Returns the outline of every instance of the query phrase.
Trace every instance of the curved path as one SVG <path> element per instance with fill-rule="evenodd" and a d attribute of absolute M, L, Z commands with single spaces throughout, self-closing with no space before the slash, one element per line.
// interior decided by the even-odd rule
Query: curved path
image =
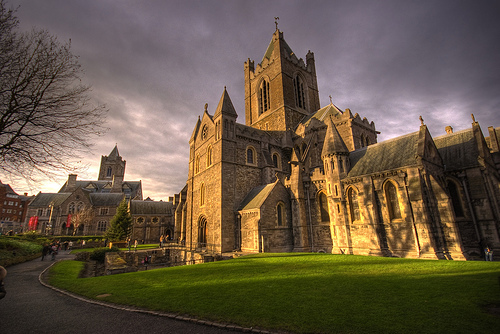
<path fill-rule="evenodd" d="M 76 298 L 40 284 L 39 277 L 41 273 L 53 263 L 49 258 L 41 262 L 40 258 L 28 262 L 8 267 L 8 274 L 4 281 L 7 293 L 4 299 L 0 300 L 0 333 L 104 333 L 108 334 L 139 333 L 196 333 L 221 334 L 245 331 L 259 332 L 260 331 L 229 326 L 225 328 L 217 324 L 204 325 L 199 322 L 177 320 L 160 314 L 155 315 L 136 310 L 119 309 L 96 304 L 83 298 Z M 57 259 L 69 259 L 73 257 L 66 251 L 60 251 Z"/>

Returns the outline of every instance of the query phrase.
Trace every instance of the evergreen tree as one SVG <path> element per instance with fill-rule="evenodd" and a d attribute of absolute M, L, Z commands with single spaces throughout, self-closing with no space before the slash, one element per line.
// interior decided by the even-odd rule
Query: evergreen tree
<path fill-rule="evenodd" d="M 115 215 L 110 222 L 110 227 L 106 234 L 106 236 L 110 241 L 114 241 L 125 240 L 129 234 L 132 226 L 132 218 L 128 210 L 128 204 L 126 199 L 123 199 L 119 206 Z"/>

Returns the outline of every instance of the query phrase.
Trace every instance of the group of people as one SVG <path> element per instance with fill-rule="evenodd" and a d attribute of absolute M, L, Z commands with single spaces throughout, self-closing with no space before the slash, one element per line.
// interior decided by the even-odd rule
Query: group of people
<path fill-rule="evenodd" d="M 44 244 L 42 250 L 42 254 L 41 261 L 43 261 L 47 255 L 51 256 L 51 260 L 54 261 L 56 258 L 56 256 L 60 250 L 71 250 L 73 246 L 73 242 L 71 241 L 65 241 L 62 243 L 59 241 L 55 241 L 50 244 Z"/>

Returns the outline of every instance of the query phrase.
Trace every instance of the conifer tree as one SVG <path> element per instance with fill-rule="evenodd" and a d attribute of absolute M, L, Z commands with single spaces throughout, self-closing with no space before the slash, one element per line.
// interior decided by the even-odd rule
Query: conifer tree
<path fill-rule="evenodd" d="M 132 225 L 132 218 L 129 213 L 127 200 L 123 198 L 123 200 L 118 207 L 115 216 L 111 219 L 110 223 L 110 227 L 105 236 L 111 241 L 115 241 L 124 240 L 129 235 Z"/>

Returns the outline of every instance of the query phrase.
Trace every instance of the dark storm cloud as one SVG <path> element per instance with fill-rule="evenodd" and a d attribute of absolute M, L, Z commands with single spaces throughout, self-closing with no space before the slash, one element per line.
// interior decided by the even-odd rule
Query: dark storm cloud
<path fill-rule="evenodd" d="M 97 140 L 93 156 L 83 158 L 91 163 L 91 168 L 78 177 L 92 179 L 96 178 L 100 155 L 108 155 L 116 142 L 122 156 L 127 160 L 126 180 L 142 179 L 145 196 L 161 199 L 181 190 L 187 178 L 189 147 L 188 142 L 197 118 L 202 115 L 204 103 L 209 103 L 209 112 L 213 115 L 225 85 L 239 116 L 237 121 L 244 124 L 244 91 L 243 64 L 248 58 L 260 62 L 274 31 L 274 16 L 280 16 L 279 26 L 287 42 L 298 57 L 304 58 L 308 50 L 314 51 L 322 107 L 327 104 L 331 95 L 334 104 L 375 122 L 381 140 L 419 130 L 420 121 L 417 116 L 422 115 L 433 136 L 442 135 L 447 124 L 458 130 L 469 127 L 473 112 L 485 131 L 488 125 L 499 126 L 500 90 L 500 30 L 498 2 L 490 1 L 249 1 L 79 1 L 47 0 L 43 1 L 11 0 L 13 6 L 21 5 L 17 14 L 24 29 L 33 26 L 46 29 L 64 41 L 71 38 L 73 52 L 78 55 L 86 74 L 85 81 L 92 85 L 94 100 L 107 105 L 110 110 L 108 120 L 109 133 Z"/>

